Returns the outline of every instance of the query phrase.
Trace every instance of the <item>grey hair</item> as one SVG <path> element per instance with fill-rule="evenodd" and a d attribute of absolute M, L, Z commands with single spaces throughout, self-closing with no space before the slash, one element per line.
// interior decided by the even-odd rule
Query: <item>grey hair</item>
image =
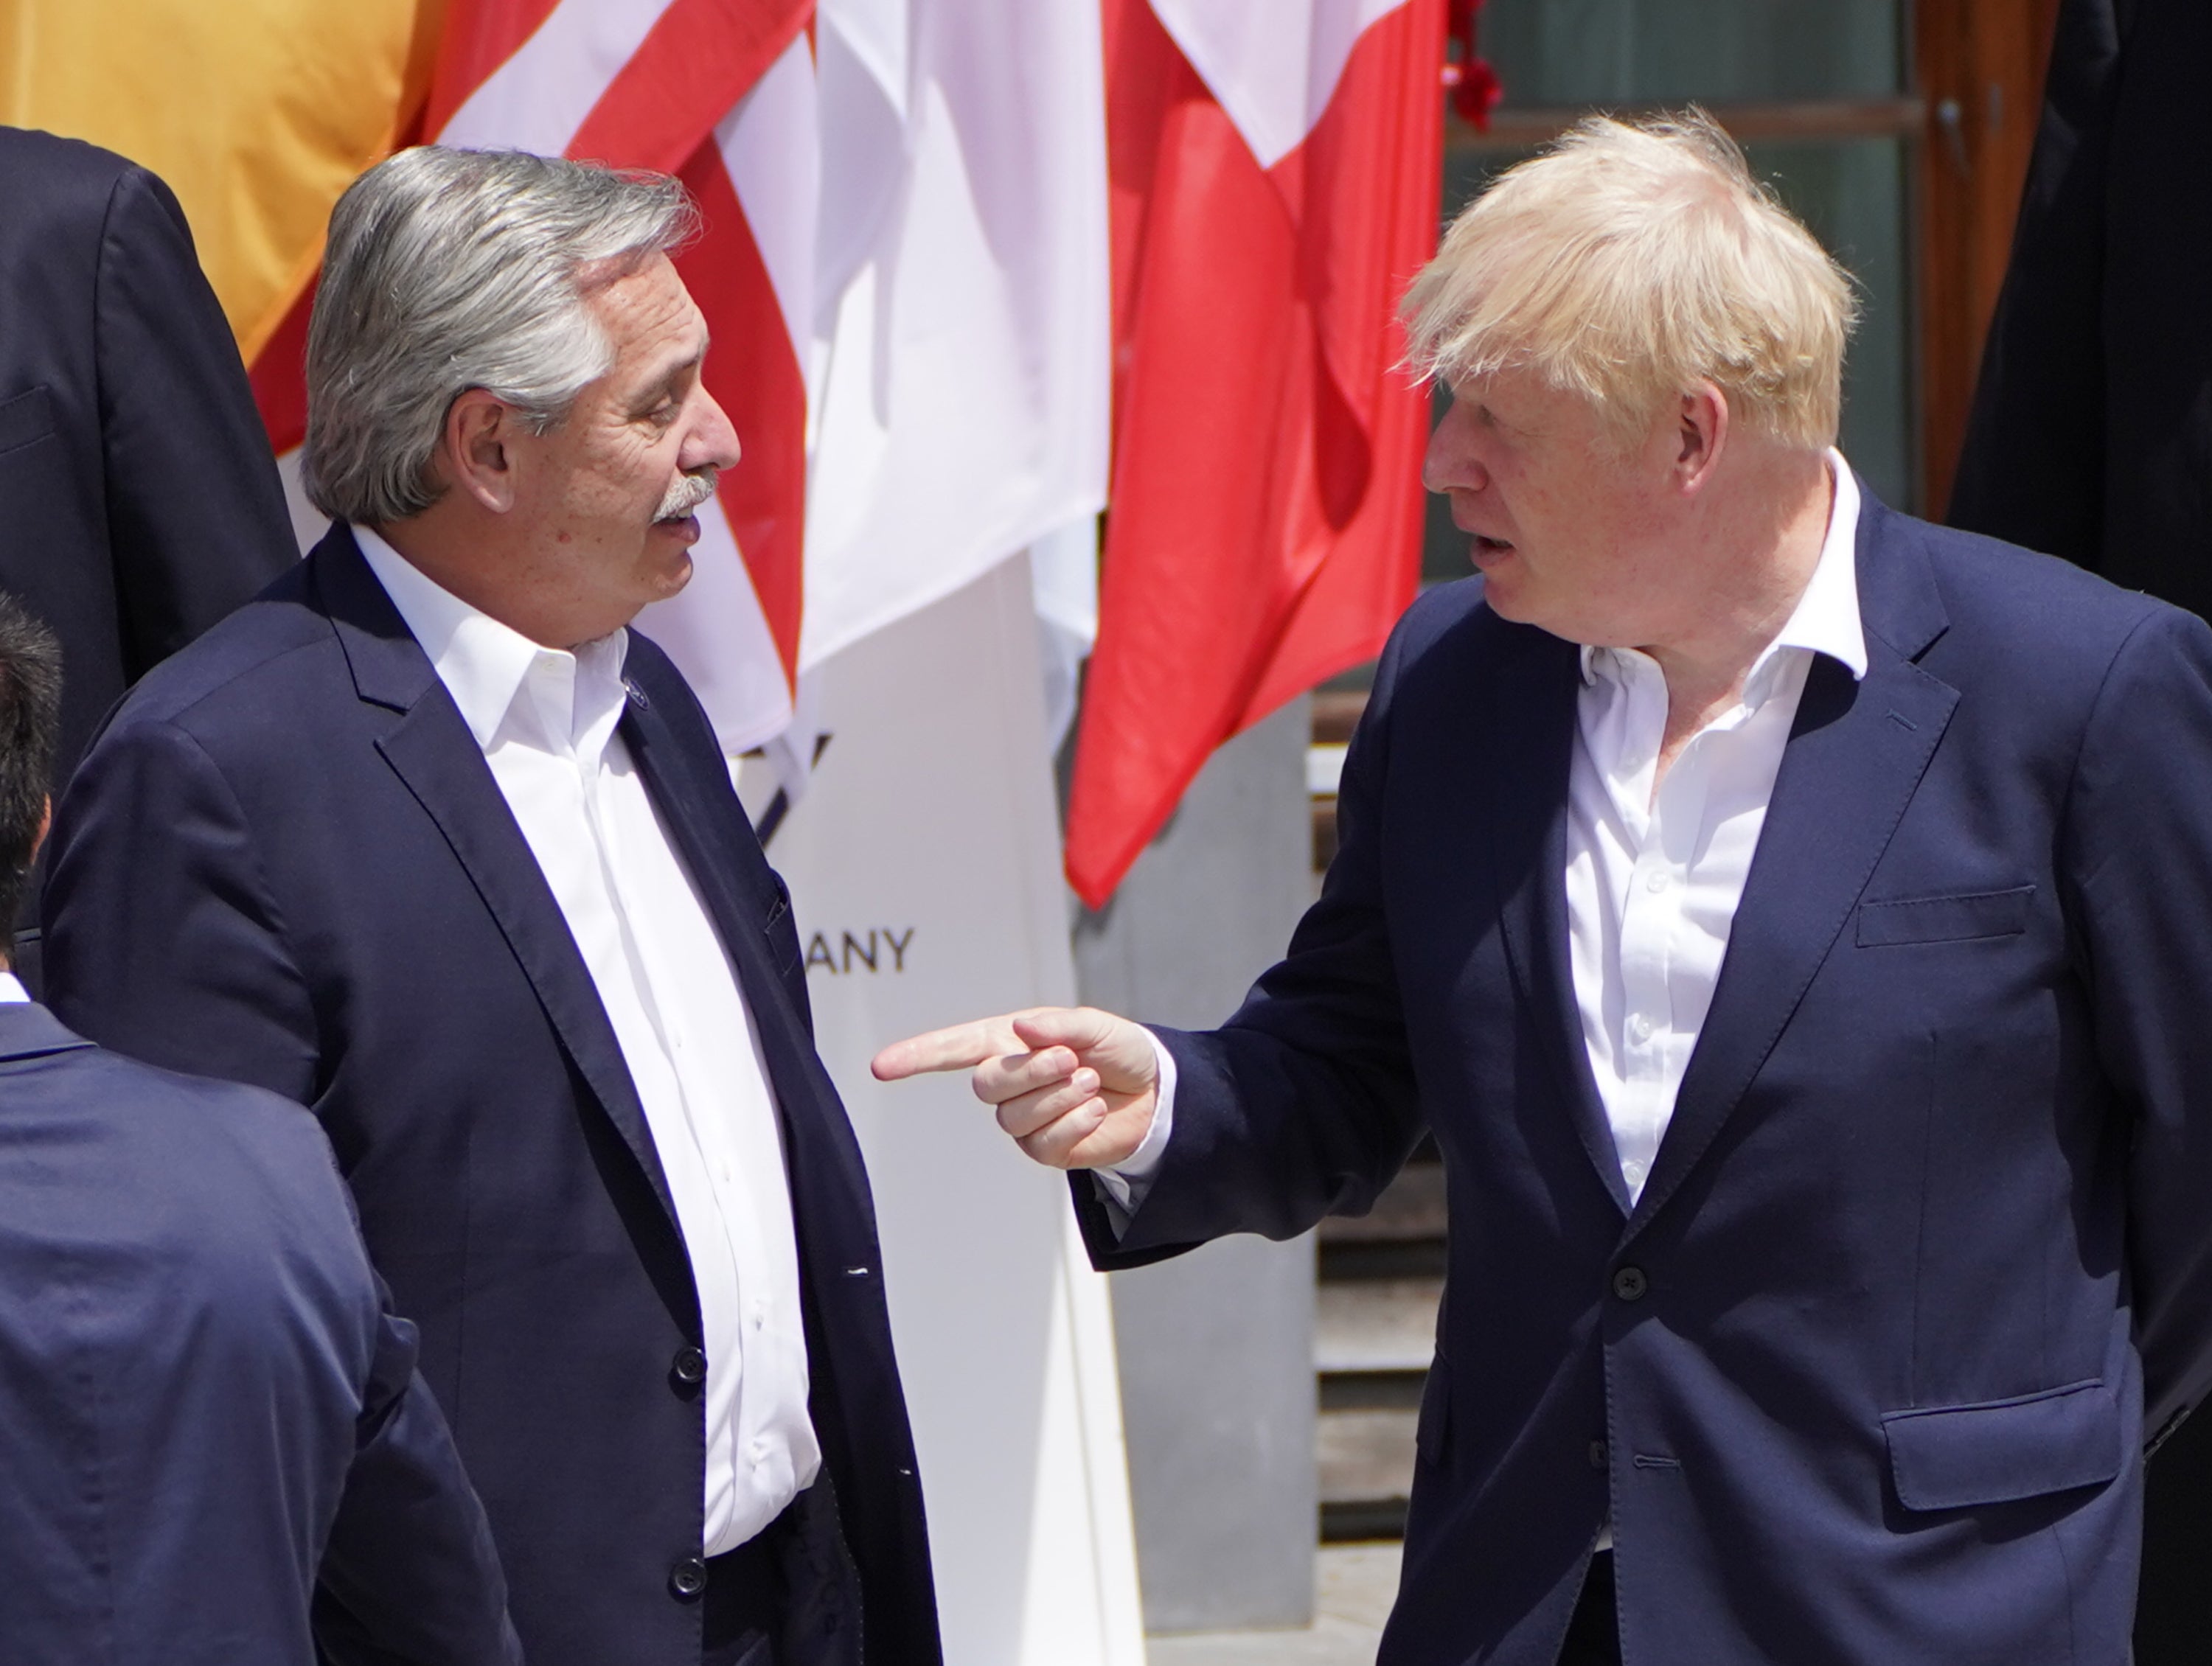
<path fill-rule="evenodd" d="M 586 291 L 593 276 L 678 247 L 696 232 L 698 213 L 675 179 L 524 154 L 422 147 L 400 152 L 356 179 L 334 208 L 307 345 L 307 423 L 302 460 L 302 483 L 313 505 L 331 517 L 374 524 L 404 520 L 437 500 L 429 468 L 453 400 L 471 388 L 489 391 L 539 433 L 559 427 L 583 389 L 612 367 L 612 348 L 590 309 Z"/>

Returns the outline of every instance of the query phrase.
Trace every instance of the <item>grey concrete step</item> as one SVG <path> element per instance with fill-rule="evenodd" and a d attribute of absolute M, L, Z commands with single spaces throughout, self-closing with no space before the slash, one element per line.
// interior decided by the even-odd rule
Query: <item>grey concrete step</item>
<path fill-rule="evenodd" d="M 1399 1581 L 1401 1547 L 1394 1543 L 1326 1545 L 1316 1554 L 1316 1615 L 1312 1627 L 1298 1629 L 1157 1635 L 1148 1639 L 1149 1666 L 1371 1666 Z"/>
<path fill-rule="evenodd" d="M 1322 1411 L 1316 1423 L 1316 1459 L 1321 1500 L 1325 1512 L 1334 1507 L 1395 1505 L 1400 1514 L 1410 1493 L 1415 1460 L 1414 1436 L 1417 1414 L 1411 1410 Z"/>
<path fill-rule="evenodd" d="M 1433 1354 L 1436 1321 L 1443 1288 L 1442 1277 L 1424 1277 L 1321 1282 L 1316 1288 L 1315 1368 L 1322 1372 L 1425 1372 Z"/>
<path fill-rule="evenodd" d="M 1430 1360 L 1443 1281 L 1437 1277 L 1320 1282 L 1316 1289 L 1316 1360 L 1320 1409 L 1315 1438 L 1322 1536 L 1325 1542 L 1401 1536 L 1414 1465 L 1414 1439 L 1419 1398 Z"/>

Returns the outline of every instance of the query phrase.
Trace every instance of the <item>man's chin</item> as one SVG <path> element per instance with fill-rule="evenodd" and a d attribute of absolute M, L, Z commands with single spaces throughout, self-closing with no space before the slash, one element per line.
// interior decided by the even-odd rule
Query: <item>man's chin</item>
<path fill-rule="evenodd" d="M 1478 574 L 1484 581 L 1484 599 L 1492 612 L 1512 623 L 1539 623 L 1528 616 L 1524 608 L 1525 597 L 1521 594 L 1522 587 L 1515 583 L 1512 577 L 1494 571 Z"/>
<path fill-rule="evenodd" d="M 676 560 L 661 565 L 655 575 L 659 586 L 659 593 L 655 599 L 666 600 L 680 593 L 690 582 L 696 566 L 688 548 L 678 552 Z"/>

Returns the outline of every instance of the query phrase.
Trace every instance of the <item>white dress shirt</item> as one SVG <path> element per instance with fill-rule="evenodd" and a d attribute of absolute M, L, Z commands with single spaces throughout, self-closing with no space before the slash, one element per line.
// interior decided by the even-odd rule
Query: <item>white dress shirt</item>
<path fill-rule="evenodd" d="M 567 652 L 538 645 L 436 585 L 372 530 L 353 530 L 364 556 L 459 709 L 554 895 L 596 987 L 641 1100 L 695 1275 L 707 1359 L 704 1554 L 726 1553 L 763 1529 L 818 1473 L 821 1452 L 811 1421 L 795 1234 L 775 1107 L 751 1011 L 719 936 L 616 728 L 629 694 L 622 674 L 629 639 L 624 630 Z"/>
<path fill-rule="evenodd" d="M 1639 651 L 1584 646 L 1569 793 L 1565 880 L 1572 975 L 1583 1039 L 1632 1201 L 1644 1185 L 1711 1003 L 1811 662 L 1826 653 L 1863 679 L 1868 663 L 1854 566 L 1861 496 L 1848 463 L 1832 448 L 1827 456 L 1834 486 L 1831 515 L 1816 567 L 1787 623 L 1752 664 L 1740 703 L 1714 718 L 1682 748 L 1654 794 L 1654 778 L 1668 712 L 1668 689 L 1656 662 Z M 1123 1212 L 1134 1209 L 1171 1136 L 1173 1059 L 1154 1041 L 1163 1067 L 1157 1112 L 1145 1142 L 1127 1162 L 1098 1174 L 1109 1202 Z"/>
<path fill-rule="evenodd" d="M 1634 650 L 1585 647 L 1569 794 L 1565 879 L 1573 983 L 1585 1045 L 1631 1200 L 1641 1195 L 1712 997 L 1812 660 L 1826 653 L 1863 678 L 1868 663 L 1854 570 L 1859 490 L 1840 453 L 1830 452 L 1835 491 L 1826 539 L 1814 573 L 1787 623 L 1752 664 L 1739 703 L 1714 718 L 1684 746 L 1654 793 L 1654 776 L 1669 706 L 1664 677 L 1655 660 Z"/>
<path fill-rule="evenodd" d="M 0 970 L 0 1004 L 28 1003 L 31 998 L 21 983 L 10 972 Z"/>

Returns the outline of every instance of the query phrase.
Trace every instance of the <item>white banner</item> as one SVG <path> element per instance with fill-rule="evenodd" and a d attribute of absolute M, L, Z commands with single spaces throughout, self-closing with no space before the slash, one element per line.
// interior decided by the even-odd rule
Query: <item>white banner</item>
<path fill-rule="evenodd" d="M 1022 1157 L 959 1075 L 883 1086 L 866 1063 L 886 1040 L 957 1021 L 1033 1004 L 1072 1003 L 1074 991 L 1028 560 L 1018 556 L 921 612 L 869 636 L 820 668 L 818 724 L 829 736 L 807 793 L 775 831 L 769 854 L 792 887 L 823 1057 L 851 1112 L 868 1160 L 882 1233 L 890 1312 L 921 1464 L 948 1662 L 962 1666 L 1142 1666 L 1145 1657 L 1108 1290 L 1076 1243 L 1064 1179 Z M 775 783 L 757 763 L 743 780 L 756 816 Z"/>

